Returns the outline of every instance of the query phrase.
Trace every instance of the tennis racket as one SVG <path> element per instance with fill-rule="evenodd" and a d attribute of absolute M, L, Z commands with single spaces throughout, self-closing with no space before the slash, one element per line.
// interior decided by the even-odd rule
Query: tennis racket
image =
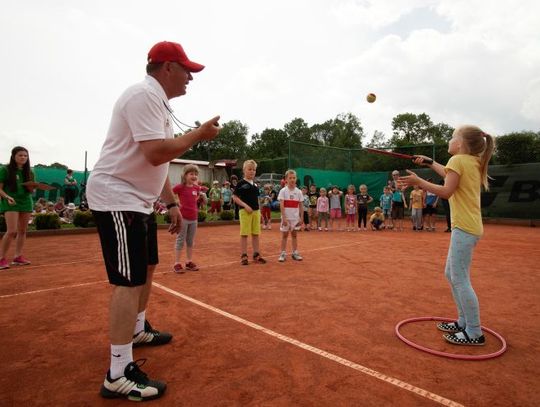
<path fill-rule="evenodd" d="M 28 182 L 24 182 L 21 184 L 30 188 L 44 190 L 53 190 L 57 188 L 44 183 L 32 181 L 26 181 Z"/>
<path fill-rule="evenodd" d="M 371 153 L 386 155 L 398 158 L 407 159 L 414 161 L 414 160 L 419 157 L 415 155 L 410 155 L 406 154 L 393 152 L 389 151 L 376 149 L 372 148 L 367 148 L 366 146 L 365 150 Z M 428 164 L 432 164 L 434 160 L 425 157 L 423 163 Z"/>

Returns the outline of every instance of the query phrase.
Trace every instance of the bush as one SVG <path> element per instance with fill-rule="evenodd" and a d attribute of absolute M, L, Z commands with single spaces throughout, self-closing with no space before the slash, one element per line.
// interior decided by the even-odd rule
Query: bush
<path fill-rule="evenodd" d="M 219 218 L 222 220 L 226 221 L 233 220 L 234 218 L 234 211 L 232 210 L 223 210 L 223 211 L 219 213 Z"/>
<path fill-rule="evenodd" d="M 514 164 L 536 162 L 540 161 L 540 133 L 538 133 L 523 131 L 525 132 L 520 132 L 512 133 L 496 138 L 496 157 L 497 163 L 504 164 Z"/>
<path fill-rule="evenodd" d="M 199 210 L 198 213 L 198 222 L 204 222 L 206 219 L 207 215 L 207 211 L 203 210 Z"/>
<path fill-rule="evenodd" d="M 57 213 L 42 213 L 35 215 L 34 223 L 36 230 L 55 229 L 61 229 L 60 218 Z"/>
<path fill-rule="evenodd" d="M 6 220 L 5 222 L 5 218 L 2 214 L 2 216 L 0 216 L 0 232 L 5 232 L 7 229 Z"/>
<path fill-rule="evenodd" d="M 75 211 L 74 217 L 73 220 L 73 225 L 75 226 L 84 228 L 89 227 L 93 227 L 95 226 L 95 222 L 91 211 Z"/>

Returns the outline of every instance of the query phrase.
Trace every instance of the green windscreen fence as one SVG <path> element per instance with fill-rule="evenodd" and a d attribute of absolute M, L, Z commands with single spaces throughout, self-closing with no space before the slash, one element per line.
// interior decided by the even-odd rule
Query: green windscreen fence
<path fill-rule="evenodd" d="M 33 168 L 33 173 L 34 171 L 36 181 L 42 182 L 57 188 L 49 191 L 35 190 L 33 197 L 34 201 L 42 197 L 48 201 L 55 202 L 57 198 L 64 195 L 64 179 L 66 175 L 66 170 L 62 169 L 48 168 Z M 73 177 L 77 180 L 78 186 L 77 184 L 75 204 L 79 205 L 82 190 L 82 186 L 84 183 L 84 171 L 73 171 Z M 89 177 L 89 171 L 86 176 Z"/>

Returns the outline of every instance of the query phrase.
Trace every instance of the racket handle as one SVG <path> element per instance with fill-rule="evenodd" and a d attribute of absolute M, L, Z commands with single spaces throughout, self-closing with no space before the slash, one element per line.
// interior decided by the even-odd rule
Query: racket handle
<path fill-rule="evenodd" d="M 429 158 L 424 158 L 423 160 L 423 164 L 427 164 L 429 165 L 433 164 L 433 160 Z M 413 161 L 417 158 L 419 157 L 417 156 L 413 156 L 412 158 L 412 162 Z"/>

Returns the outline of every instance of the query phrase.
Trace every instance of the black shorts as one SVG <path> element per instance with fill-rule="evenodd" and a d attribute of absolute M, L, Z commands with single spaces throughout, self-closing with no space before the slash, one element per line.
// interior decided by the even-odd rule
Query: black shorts
<path fill-rule="evenodd" d="M 393 201 L 392 204 L 392 219 L 403 219 L 404 217 L 404 204 L 403 202 L 399 202 Z"/>
<path fill-rule="evenodd" d="M 424 207 L 423 210 L 423 215 L 431 215 L 435 214 L 436 211 L 433 205 L 426 205 L 425 209 Z"/>
<path fill-rule="evenodd" d="M 140 286 L 146 283 L 148 265 L 158 265 L 157 225 L 154 214 L 146 214 L 138 212 L 124 211 L 114 211 L 110 212 L 92 211 L 98 231 L 101 243 L 103 256 L 110 284 L 121 286 Z"/>

